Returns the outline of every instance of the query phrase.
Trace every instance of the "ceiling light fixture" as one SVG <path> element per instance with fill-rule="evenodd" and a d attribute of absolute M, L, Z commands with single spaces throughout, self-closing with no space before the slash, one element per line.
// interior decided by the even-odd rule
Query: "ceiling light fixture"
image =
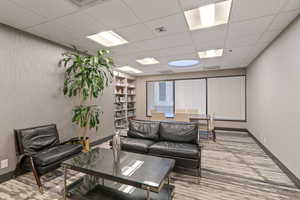
<path fill-rule="evenodd" d="M 154 58 L 150 57 L 152 58 L 148 58 L 138 59 L 135 61 L 143 65 L 148 65 L 157 64 L 160 62 Z"/>
<path fill-rule="evenodd" d="M 198 56 L 201 58 L 210 58 L 219 57 L 223 55 L 223 49 L 212 49 L 214 50 L 209 50 L 198 52 Z"/>
<path fill-rule="evenodd" d="M 100 32 L 96 34 L 92 35 L 86 37 L 96 42 L 101 44 L 102 45 L 108 47 L 116 46 L 128 43 L 126 40 L 116 33 L 112 31 L 103 31 L 105 32 Z"/>
<path fill-rule="evenodd" d="M 125 66 L 117 68 L 118 69 L 125 72 L 132 73 L 141 73 L 143 72 L 139 70 L 129 66 Z"/>
<path fill-rule="evenodd" d="M 197 60 L 179 60 L 175 61 L 172 61 L 167 64 L 171 66 L 174 67 L 191 67 L 198 64 L 200 62 Z"/>
<path fill-rule="evenodd" d="M 209 27 L 214 25 L 215 21 L 215 4 L 209 4 L 211 5 L 204 6 L 199 8 L 200 17 L 202 25 L 205 27 Z"/>
<path fill-rule="evenodd" d="M 199 29 L 206 28 L 223 24 L 227 24 L 228 22 L 231 6 L 231 4 L 232 0 L 225 0 L 227 1 L 223 1 L 216 3 L 211 4 L 194 9 L 185 11 L 184 14 L 190 29 L 191 30 L 195 30 Z"/>

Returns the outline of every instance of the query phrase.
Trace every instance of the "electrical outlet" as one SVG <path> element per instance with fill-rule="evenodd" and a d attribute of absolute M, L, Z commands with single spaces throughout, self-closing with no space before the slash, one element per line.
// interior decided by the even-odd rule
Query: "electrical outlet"
<path fill-rule="evenodd" d="M 1 169 L 9 167 L 8 166 L 8 159 L 3 159 L 5 160 L 1 160 Z"/>

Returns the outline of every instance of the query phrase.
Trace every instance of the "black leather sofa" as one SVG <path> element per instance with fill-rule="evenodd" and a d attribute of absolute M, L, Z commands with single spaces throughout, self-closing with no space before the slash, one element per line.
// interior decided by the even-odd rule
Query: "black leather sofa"
<path fill-rule="evenodd" d="M 201 177 L 201 145 L 199 144 L 198 129 L 196 123 L 183 122 L 167 121 L 159 121 L 137 120 L 131 120 L 129 123 L 129 129 L 127 135 L 127 137 L 123 137 L 121 141 L 121 146 L 122 150 L 138 153 L 147 154 L 155 156 L 170 158 L 175 159 L 175 170 L 184 170 L 188 169 L 194 171 L 198 177 Z"/>
<path fill-rule="evenodd" d="M 41 184 L 40 176 L 57 168 L 60 167 L 61 162 L 81 152 L 82 150 L 82 144 L 72 144 L 68 141 L 62 143 L 60 142 L 58 132 L 55 124 L 50 124 L 50 125 L 14 130 L 16 142 L 16 149 L 17 155 L 19 159 L 18 165 L 16 170 L 21 169 L 27 171 L 33 171 L 37 184 L 39 187 L 40 192 L 43 192 L 42 182 Z"/>

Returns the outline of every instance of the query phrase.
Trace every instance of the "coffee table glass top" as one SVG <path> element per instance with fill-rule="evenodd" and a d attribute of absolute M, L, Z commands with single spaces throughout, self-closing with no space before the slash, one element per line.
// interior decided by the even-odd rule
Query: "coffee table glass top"
<path fill-rule="evenodd" d="M 153 192 L 158 192 L 164 184 L 164 181 L 174 166 L 175 162 L 174 160 L 146 155 L 132 153 L 124 151 L 120 151 L 119 154 L 118 159 L 114 159 L 114 152 L 110 149 L 95 148 L 88 152 L 79 154 L 79 155 L 64 162 L 63 163 L 66 167 L 74 170 L 98 177 L 115 181 L 136 187 L 145 189 L 145 187 L 149 187 Z"/>

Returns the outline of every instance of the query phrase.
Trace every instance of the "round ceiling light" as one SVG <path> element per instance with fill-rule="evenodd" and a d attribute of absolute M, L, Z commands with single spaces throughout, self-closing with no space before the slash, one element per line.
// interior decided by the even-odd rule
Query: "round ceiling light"
<path fill-rule="evenodd" d="M 177 61 L 172 61 L 167 64 L 173 67 L 191 67 L 200 63 L 199 62 L 198 60 L 175 60 Z"/>

